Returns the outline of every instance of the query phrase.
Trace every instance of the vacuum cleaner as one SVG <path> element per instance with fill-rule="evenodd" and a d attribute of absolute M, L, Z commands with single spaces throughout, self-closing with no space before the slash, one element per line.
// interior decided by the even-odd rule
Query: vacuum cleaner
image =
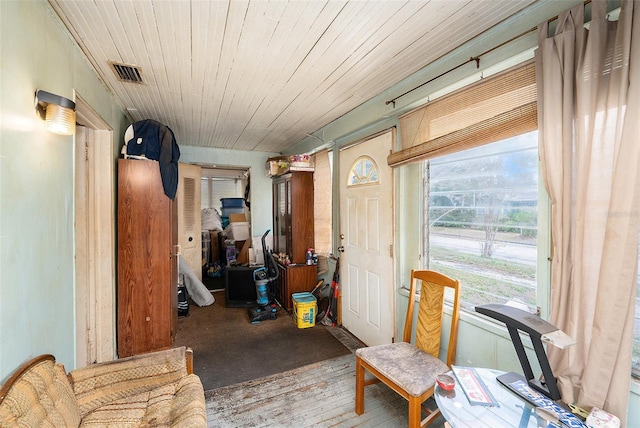
<path fill-rule="evenodd" d="M 250 322 L 256 324 L 264 320 L 275 320 L 277 317 L 277 307 L 273 300 L 274 295 L 272 283 L 278 278 L 278 269 L 272 255 L 267 249 L 265 239 L 271 229 L 268 229 L 263 235 L 261 239 L 264 259 L 264 266 L 254 270 L 253 275 L 256 288 L 256 293 L 257 297 L 256 301 L 257 307 L 248 309 Z"/>

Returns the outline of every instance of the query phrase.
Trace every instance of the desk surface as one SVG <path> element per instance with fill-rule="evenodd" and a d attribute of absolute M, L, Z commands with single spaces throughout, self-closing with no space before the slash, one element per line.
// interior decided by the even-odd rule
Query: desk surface
<path fill-rule="evenodd" d="M 480 428 L 484 427 L 491 428 L 505 427 L 514 428 L 537 428 L 539 422 L 544 423 L 536 414 L 532 405 L 523 400 L 503 386 L 495 378 L 505 372 L 483 368 L 475 369 L 499 405 L 493 406 L 471 405 L 458 381 L 453 391 L 445 391 L 437 386 L 434 395 L 438 406 L 445 419 L 450 423 L 453 428 Z"/>

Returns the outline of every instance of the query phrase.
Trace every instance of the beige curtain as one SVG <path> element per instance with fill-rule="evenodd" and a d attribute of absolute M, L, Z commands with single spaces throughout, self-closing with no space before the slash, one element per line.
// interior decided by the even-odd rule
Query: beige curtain
<path fill-rule="evenodd" d="M 551 290 L 551 322 L 577 340 L 577 345 L 563 350 L 549 347 L 549 354 L 554 373 L 558 377 L 563 401 L 587 407 L 598 406 L 625 420 L 630 385 L 633 324 L 636 295 L 636 281 L 640 188 L 640 119 L 638 78 L 640 74 L 640 2 L 624 0 L 618 22 L 606 21 L 606 0 L 592 0 L 592 17 L 587 31 L 584 26 L 584 6 L 580 5 L 560 15 L 555 35 L 548 38 L 548 23 L 539 25 L 539 47 L 536 53 L 538 92 L 540 151 L 544 180 L 552 202 L 552 224 L 553 252 Z"/>

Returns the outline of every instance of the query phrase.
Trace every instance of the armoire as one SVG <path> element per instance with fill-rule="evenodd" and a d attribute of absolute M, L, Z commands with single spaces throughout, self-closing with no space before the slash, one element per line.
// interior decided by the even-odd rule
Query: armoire
<path fill-rule="evenodd" d="M 118 354 L 119 358 L 171 347 L 173 343 L 177 327 L 178 236 L 177 227 L 177 203 L 165 195 L 161 179 L 158 162 L 132 159 L 118 159 L 117 248 L 117 334 Z"/>

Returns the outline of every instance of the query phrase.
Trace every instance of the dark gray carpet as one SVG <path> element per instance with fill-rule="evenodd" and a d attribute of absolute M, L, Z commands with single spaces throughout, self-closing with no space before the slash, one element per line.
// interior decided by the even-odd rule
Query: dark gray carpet
<path fill-rule="evenodd" d="M 225 303 L 225 292 L 221 291 L 213 293 L 216 301 L 213 305 L 200 308 L 190 301 L 189 316 L 179 318 L 175 346 L 188 346 L 194 350 L 194 372 L 201 378 L 205 391 L 283 372 L 321 361 L 350 353 L 351 352 L 322 325 L 318 324 L 314 327 L 299 329 L 293 317 L 280 307 L 276 320 L 263 321 L 258 324 L 250 324 L 247 308 L 226 308 Z"/>

